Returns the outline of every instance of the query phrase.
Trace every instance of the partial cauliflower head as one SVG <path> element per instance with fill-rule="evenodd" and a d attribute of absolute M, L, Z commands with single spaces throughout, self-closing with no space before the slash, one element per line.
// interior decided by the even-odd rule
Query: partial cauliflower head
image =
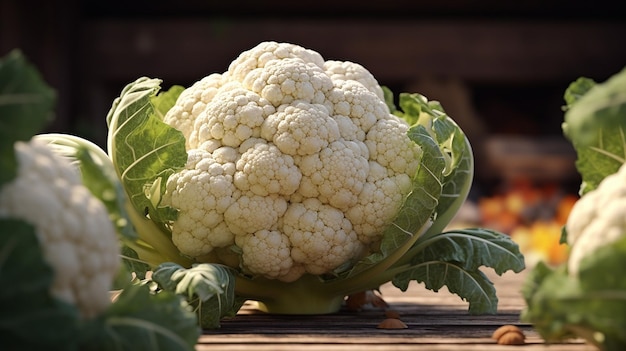
<path fill-rule="evenodd" d="M 171 224 L 173 242 L 183 254 L 201 260 L 205 257 L 216 257 L 212 253 L 233 247 L 240 253 L 239 265 L 246 272 L 284 281 L 294 281 L 304 274 L 326 274 L 367 254 L 381 239 L 384 228 L 391 223 L 411 189 L 411 180 L 419 166 L 422 154 L 420 147 L 409 139 L 406 133 L 409 127 L 406 122 L 391 114 L 385 102 L 382 89 L 372 74 L 361 65 L 348 61 L 324 60 L 320 53 L 289 43 L 264 42 L 240 54 L 223 73 L 213 73 L 194 84 L 181 94 L 176 104 L 164 117 L 165 122 L 181 131 L 185 137 L 189 158 L 185 169 L 171 176 L 162 202 L 179 210 L 178 219 Z"/>
<path fill-rule="evenodd" d="M 626 235 L 626 217 L 623 212 L 626 207 L 626 163 L 615 173 L 604 178 L 597 188 L 587 193 L 576 202 L 569 215 L 566 225 L 567 241 L 571 248 L 568 260 L 568 269 L 570 274 L 574 275 L 578 273 L 581 260 L 602 246 L 612 243 Z"/>
<path fill-rule="evenodd" d="M 116 230 L 103 203 L 95 197 L 90 192 L 82 183 L 78 169 L 62 156 L 55 154 L 46 142 L 34 139 L 28 142 L 16 142 L 15 148 L 18 165 L 17 177 L 0 188 L 0 217 L 20 218 L 34 225 L 45 258 L 55 273 L 51 288 L 52 295 L 76 306 L 83 318 L 92 318 L 104 311 L 111 301 L 109 294 L 115 276 L 121 264 Z"/>

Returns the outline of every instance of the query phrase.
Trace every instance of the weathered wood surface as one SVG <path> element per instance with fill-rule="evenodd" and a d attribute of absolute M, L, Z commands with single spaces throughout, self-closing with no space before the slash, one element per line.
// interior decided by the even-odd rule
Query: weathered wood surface
<path fill-rule="evenodd" d="M 509 273 L 500 276 L 489 274 L 497 289 L 499 301 L 497 314 L 476 316 L 467 313 L 468 305 L 457 296 L 449 293 L 445 288 L 436 294 L 418 284 L 412 284 L 405 293 L 390 285 L 383 286 L 380 291 L 392 310 L 399 312 L 401 319 L 409 328 L 396 330 L 378 329 L 378 325 L 385 317 L 383 309 L 372 309 L 356 312 L 343 310 L 336 314 L 319 316 L 295 316 L 271 315 L 255 311 L 253 304 L 248 304 L 232 319 L 224 320 L 220 329 L 205 331 L 199 340 L 196 350 L 219 350 L 223 351 L 246 350 L 262 351 L 301 350 L 307 351 L 316 350 L 332 351 L 363 350 L 373 351 L 384 350 L 508 350 L 519 348 L 526 350 L 573 351 L 593 351 L 597 349 L 579 340 L 547 345 L 530 324 L 520 322 L 520 312 L 525 305 L 519 290 L 525 275 Z M 526 344 L 521 346 L 499 346 L 490 336 L 499 327 L 506 324 L 518 325 L 526 335 Z"/>

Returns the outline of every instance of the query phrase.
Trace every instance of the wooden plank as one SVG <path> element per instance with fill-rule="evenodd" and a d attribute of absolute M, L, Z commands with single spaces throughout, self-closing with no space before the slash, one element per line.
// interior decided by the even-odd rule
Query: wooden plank
<path fill-rule="evenodd" d="M 447 291 L 433 292 L 416 283 L 412 283 L 404 293 L 388 283 L 381 288 L 381 293 L 392 309 L 398 312 L 409 328 L 397 330 L 378 329 L 377 325 L 384 319 L 384 311 L 379 309 L 369 309 L 357 312 L 344 309 L 337 314 L 308 316 L 288 315 L 273 315 L 255 311 L 253 303 L 247 303 L 237 316 L 223 321 L 221 329 L 204 331 L 196 350 L 250 350 L 315 350 L 336 351 L 361 349 L 376 350 L 457 350 L 461 347 L 467 350 L 492 350 L 507 349 L 490 338 L 494 330 L 505 324 L 515 324 L 523 330 L 527 338 L 524 348 L 528 350 L 545 350 L 564 351 L 595 350 L 581 340 L 572 340 L 563 344 L 546 345 L 530 324 L 520 322 L 519 315 L 524 306 L 520 290 L 525 275 L 508 273 L 501 277 L 488 273 L 498 292 L 499 301 L 498 313 L 494 315 L 470 315 L 467 311 L 468 304 Z"/>

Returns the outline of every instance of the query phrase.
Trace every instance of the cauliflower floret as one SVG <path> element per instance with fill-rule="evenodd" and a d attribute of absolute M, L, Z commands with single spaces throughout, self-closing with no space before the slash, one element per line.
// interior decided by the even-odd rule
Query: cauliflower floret
<path fill-rule="evenodd" d="M 371 92 L 375 94 L 379 99 L 384 101 L 384 93 L 378 82 L 372 74 L 360 64 L 348 61 L 328 60 L 324 62 L 324 68 L 326 72 L 331 78 L 334 81 L 344 80 L 345 81 L 355 81 L 360 83 Z"/>
<path fill-rule="evenodd" d="M 109 292 L 120 265 L 119 247 L 115 228 L 103 203 L 91 194 L 89 190 L 83 185 L 77 168 L 70 164 L 69 160 L 54 153 L 44 141 L 32 140 L 28 142 L 16 142 L 15 148 L 18 165 L 17 177 L 0 188 L 0 217 L 10 217 L 23 219 L 33 225 L 42 248 L 44 259 L 52 266 L 54 273 L 51 289 L 52 295 L 76 306 L 83 318 L 91 318 L 97 316 L 109 306 L 110 300 Z"/>
<path fill-rule="evenodd" d="M 277 107 L 283 104 L 287 104 L 297 100 L 301 100 L 311 103 L 323 103 L 326 98 L 326 94 L 332 89 L 333 85 L 331 80 L 320 67 L 312 63 L 308 63 L 298 58 L 287 58 L 280 60 L 274 60 L 269 62 L 262 68 L 255 69 L 246 75 L 242 83 L 245 88 L 257 93 Z"/>
<path fill-rule="evenodd" d="M 236 244 L 242 249 L 242 259 L 245 266 L 251 273 L 260 274 L 271 279 L 279 279 L 287 276 L 290 272 L 294 264 L 291 255 L 291 245 L 288 237 L 279 231 L 273 230 L 262 230 L 248 235 L 236 236 Z M 298 270 L 298 278 L 304 271 Z"/>
<path fill-rule="evenodd" d="M 405 197 L 411 191 L 411 178 L 406 174 L 397 174 L 390 177 L 386 168 L 374 161 L 369 161 L 369 167 L 370 171 L 362 191 L 359 193 L 357 204 L 349 208 L 346 212 L 346 216 L 352 223 L 355 231 L 358 235 L 361 242 L 368 244 L 374 243 L 380 240 L 382 231 L 396 216 L 403 202 Z"/>
<path fill-rule="evenodd" d="M 329 116 L 325 107 L 321 105 L 311 104 L 303 102 L 296 102 L 298 103 L 284 105 L 280 106 L 275 114 L 271 115 L 266 119 L 261 128 L 261 136 L 267 140 L 273 142 L 283 153 L 294 156 L 299 155 L 310 155 L 319 152 L 340 137 L 338 126 L 335 120 Z"/>
<path fill-rule="evenodd" d="M 193 131 L 189 137 L 188 148 L 195 148 L 204 141 L 211 140 L 219 140 L 223 146 L 239 147 L 242 142 L 251 138 L 260 136 L 261 125 L 267 116 L 275 112 L 275 108 L 268 101 L 257 94 L 241 87 L 224 90 L 218 90 L 214 100 L 206 105 L 196 118 L 193 127 Z"/>
<path fill-rule="evenodd" d="M 340 140 L 332 143 L 318 153 L 300 158 L 298 165 L 302 172 L 303 176 L 298 194 L 305 197 L 316 198 L 343 211 L 356 204 L 358 196 L 362 190 L 369 171 L 369 166 L 367 158 L 367 154 L 363 155 L 362 150 L 355 142 Z"/>
<path fill-rule="evenodd" d="M 231 204 L 224 214 L 224 218 L 231 232 L 237 235 L 248 235 L 264 229 L 275 229 L 278 221 L 284 214 L 287 208 L 287 200 L 276 195 L 261 196 L 252 194 L 241 195 L 233 204 Z"/>
<path fill-rule="evenodd" d="M 339 119 L 345 116 L 355 125 L 355 129 L 350 125 L 346 119 L 341 122 L 341 136 L 346 139 L 363 141 L 367 132 L 378 120 L 388 118 L 390 112 L 385 102 L 369 91 L 360 83 L 356 81 L 342 80 L 333 80 L 334 88 L 328 95 L 328 99 L 332 104 L 333 118 Z"/>
<path fill-rule="evenodd" d="M 397 118 L 390 116 L 389 118 L 381 119 L 377 121 L 367 134 L 365 141 L 370 153 L 370 158 L 389 170 L 389 176 L 401 173 L 413 176 L 417 170 L 421 159 L 421 147 L 408 138 L 407 133 L 409 127 L 407 123 Z"/>
<path fill-rule="evenodd" d="M 321 203 L 317 198 L 305 199 L 302 203 L 291 203 L 284 216 L 282 230 L 289 239 L 292 246 L 291 256 L 294 261 L 302 264 L 308 273 L 315 274 L 324 274 L 350 260 L 356 259 L 362 250 L 362 246 L 353 230 L 350 222 L 341 211 L 331 206 Z"/>
<path fill-rule="evenodd" d="M 273 194 L 289 196 L 298 190 L 302 176 L 300 169 L 294 164 L 294 160 L 290 155 L 284 154 L 280 151 L 276 145 L 269 144 L 263 139 L 258 139 L 258 142 L 246 149 L 236 163 L 237 171 L 235 174 L 234 183 L 238 188 L 244 191 L 249 190 L 255 194 L 262 196 Z"/>
<path fill-rule="evenodd" d="M 182 132 L 188 142 L 190 135 L 193 130 L 194 123 L 198 116 L 217 93 L 219 88 L 224 84 L 225 78 L 222 74 L 213 73 L 202 79 L 183 91 L 178 98 L 177 104 L 170 109 L 164 117 L 164 122 L 174 127 Z M 187 147 L 191 147 L 188 143 Z"/>
<path fill-rule="evenodd" d="M 288 58 L 299 58 L 308 63 L 312 63 L 320 68 L 324 68 L 324 60 L 320 54 L 312 50 L 301 47 L 301 46 L 289 43 L 280 43 L 271 41 L 262 42 L 253 48 L 241 53 L 230 65 L 228 69 L 228 73 L 234 80 L 241 81 L 253 70 L 257 68 L 263 68 L 269 62 L 273 60 L 280 60 Z"/>
<path fill-rule="evenodd" d="M 622 165 L 619 171 L 604 178 L 597 188 L 587 193 L 576 202 L 570 213 L 565 227 L 567 232 L 567 241 L 571 248 L 568 260 L 568 272 L 574 276 L 578 273 L 581 260 L 598 248 L 618 240 L 626 235 L 626 217 L 623 212 L 626 207 L 626 165 Z"/>
<path fill-rule="evenodd" d="M 234 186 L 233 181 L 236 165 L 232 162 L 219 162 L 220 157 L 228 159 L 225 155 L 232 153 L 231 148 L 223 147 L 221 153 L 216 151 L 212 153 L 202 149 L 193 149 L 188 152 L 188 159 L 185 169 L 169 177 L 166 186 L 166 191 L 162 200 L 164 205 L 179 209 L 178 219 L 171 226 L 173 243 L 177 246 L 182 253 L 193 257 L 208 254 L 216 247 L 224 247 L 234 243 L 234 236 L 224 220 L 224 214 L 233 203 L 241 196 L 241 192 Z"/>

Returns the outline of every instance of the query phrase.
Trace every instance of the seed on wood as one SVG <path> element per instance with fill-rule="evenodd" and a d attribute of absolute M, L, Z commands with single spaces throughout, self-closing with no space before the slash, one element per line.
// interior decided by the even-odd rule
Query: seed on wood
<path fill-rule="evenodd" d="M 404 323 L 404 322 L 399 319 L 395 318 L 386 318 L 379 324 L 377 328 L 382 329 L 405 329 L 409 327 Z"/>
<path fill-rule="evenodd" d="M 496 340 L 498 344 L 503 345 L 523 345 L 525 342 L 525 336 L 522 330 L 516 326 L 512 325 L 503 325 L 494 331 L 492 335 L 492 339 Z"/>

